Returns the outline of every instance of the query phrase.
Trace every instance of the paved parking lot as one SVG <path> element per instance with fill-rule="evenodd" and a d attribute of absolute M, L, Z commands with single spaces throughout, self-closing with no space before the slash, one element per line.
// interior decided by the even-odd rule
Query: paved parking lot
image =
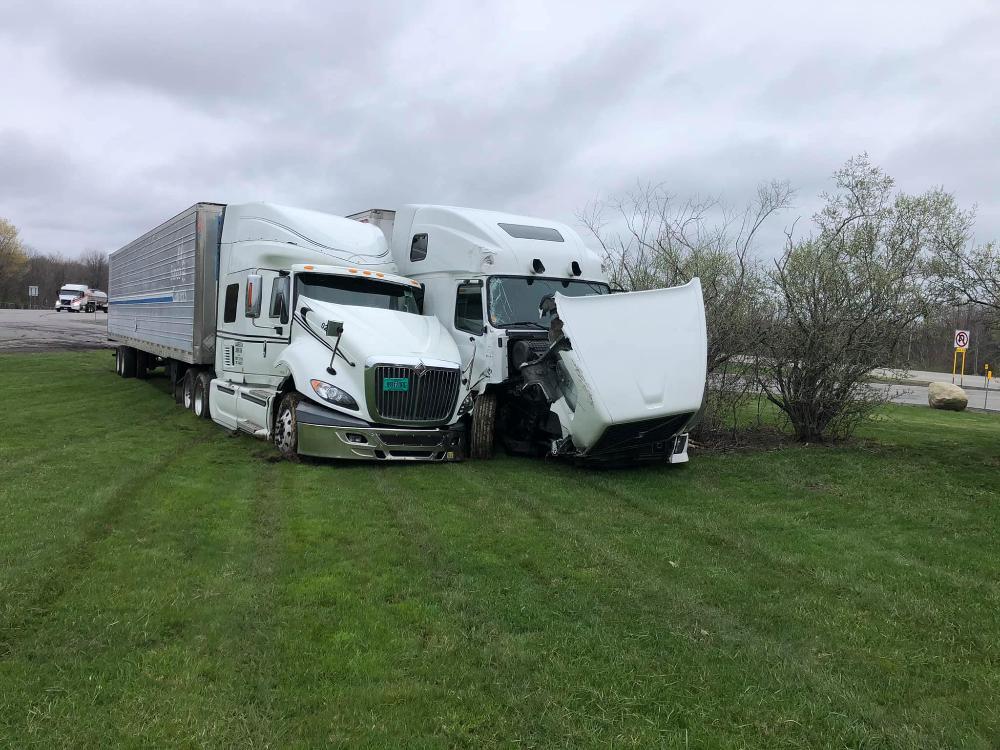
<path fill-rule="evenodd" d="M 52 310 L 0 310 L 0 353 L 17 352 L 40 352 L 45 351 L 105 348 L 111 346 L 107 340 L 107 314 L 102 312 L 92 313 L 58 313 Z"/>

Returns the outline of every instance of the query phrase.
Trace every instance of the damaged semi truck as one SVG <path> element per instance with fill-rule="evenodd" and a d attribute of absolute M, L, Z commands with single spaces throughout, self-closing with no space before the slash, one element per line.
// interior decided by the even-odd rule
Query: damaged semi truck
<path fill-rule="evenodd" d="M 411 204 L 397 211 L 374 209 L 347 217 L 379 227 L 387 236 L 394 259 L 403 274 L 423 282 L 426 310 L 436 316 L 454 337 L 474 400 L 469 429 L 469 452 L 474 459 L 492 456 L 496 439 L 511 453 L 566 456 L 596 463 L 627 463 L 646 460 L 687 462 L 687 434 L 701 407 L 705 387 L 707 341 L 703 298 L 698 278 L 680 287 L 612 294 L 599 259 L 570 226 L 546 220 L 475 209 Z"/>
<path fill-rule="evenodd" d="M 200 202 L 110 255 L 108 335 L 116 346 L 117 373 L 123 377 L 145 377 L 153 367 L 166 366 L 177 399 L 201 417 L 210 418 L 225 428 L 272 440 L 282 453 L 351 459 L 440 461 L 458 458 L 464 441 L 462 415 L 471 405 L 456 343 L 435 316 L 423 314 L 423 289 L 419 282 L 400 275 L 380 230 L 328 214 L 262 203 L 227 205 Z"/>

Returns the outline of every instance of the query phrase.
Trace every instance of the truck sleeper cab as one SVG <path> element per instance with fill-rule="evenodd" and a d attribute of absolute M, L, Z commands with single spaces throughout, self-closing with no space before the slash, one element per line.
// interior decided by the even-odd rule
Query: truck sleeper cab
<path fill-rule="evenodd" d="M 546 220 L 482 210 L 442 206 L 410 205 L 398 211 L 372 210 L 348 217 L 377 226 L 389 235 L 392 254 L 403 273 L 424 283 L 426 310 L 435 313 L 456 339 L 475 399 L 470 422 L 470 456 L 484 458 L 492 455 L 495 437 L 511 452 L 568 456 L 591 462 L 616 463 L 658 459 L 678 464 L 687 460 L 687 432 L 700 408 L 705 382 L 706 335 L 701 288 L 696 279 L 683 287 L 612 295 L 598 258 L 569 226 Z"/>
<path fill-rule="evenodd" d="M 176 398 L 199 416 L 212 419 L 225 428 L 271 440 L 283 454 L 371 460 L 446 460 L 460 457 L 466 390 L 455 343 L 434 317 L 422 314 L 422 285 L 397 273 L 382 235 L 375 229 L 322 213 L 266 204 L 223 205 L 202 203 L 195 206 L 111 256 L 111 311 L 108 336 L 120 344 L 117 354 L 119 375 L 144 377 L 154 366 L 165 365 L 174 385 Z M 170 282 L 149 271 L 158 262 L 170 266 Z"/>

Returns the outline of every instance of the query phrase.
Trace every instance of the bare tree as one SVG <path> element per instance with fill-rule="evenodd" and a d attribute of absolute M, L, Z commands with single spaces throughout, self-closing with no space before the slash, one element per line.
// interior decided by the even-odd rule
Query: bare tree
<path fill-rule="evenodd" d="M 27 262 L 27 256 L 23 245 L 19 237 L 18 229 L 10 222 L 0 217 L 0 302 L 11 302 L 17 294 L 17 288 L 21 283 Z"/>
<path fill-rule="evenodd" d="M 768 275 L 771 314 L 762 348 L 760 383 L 768 399 L 786 414 L 797 437 L 805 442 L 845 436 L 889 396 L 865 383 L 873 369 L 894 364 L 913 327 L 930 309 L 923 270 L 926 259 L 963 233 L 969 216 L 958 209 L 950 196 L 936 189 L 917 196 L 893 192 L 894 182 L 864 155 L 851 159 L 834 175 L 837 191 L 825 196 L 825 207 L 813 217 L 815 228 L 813 235 L 795 242 L 789 234 L 786 250 Z"/>
<path fill-rule="evenodd" d="M 969 243 L 967 232 L 949 238 L 938 247 L 928 265 L 929 274 L 933 290 L 941 301 L 952 304 L 970 304 L 986 308 L 995 320 L 1000 321 L 1000 248 L 995 241 L 976 246 Z M 971 225 L 971 213 L 967 217 Z"/>
<path fill-rule="evenodd" d="M 80 258 L 80 263 L 84 272 L 83 281 L 91 287 L 106 291 L 108 282 L 108 254 L 100 251 L 91 249 L 86 251 Z"/>
<path fill-rule="evenodd" d="M 707 368 L 710 384 L 703 424 L 715 429 L 725 422 L 735 426 L 736 412 L 748 396 L 755 379 L 747 376 L 744 356 L 755 353 L 761 341 L 762 289 L 763 277 L 760 263 L 753 255 L 754 243 L 767 220 L 789 206 L 794 193 L 786 182 L 761 183 L 753 200 L 741 210 L 733 210 L 714 198 L 698 198 L 679 203 L 662 185 L 642 185 L 622 197 L 594 203 L 579 217 L 602 246 L 606 270 L 612 283 L 630 291 L 679 285 L 697 276 L 703 287 L 708 333 Z"/>

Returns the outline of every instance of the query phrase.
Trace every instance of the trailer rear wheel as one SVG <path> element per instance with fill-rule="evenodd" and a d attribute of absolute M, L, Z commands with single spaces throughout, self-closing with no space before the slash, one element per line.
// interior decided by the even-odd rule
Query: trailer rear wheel
<path fill-rule="evenodd" d="M 201 371 L 196 376 L 194 385 L 193 404 L 193 410 L 196 416 L 206 419 L 210 418 L 209 397 L 210 392 L 211 376 L 207 371 Z"/>
<path fill-rule="evenodd" d="M 136 371 L 136 350 L 131 347 L 121 346 L 117 348 L 116 362 L 118 374 L 124 378 L 128 378 L 135 377 Z"/>
<path fill-rule="evenodd" d="M 182 391 L 182 403 L 185 409 L 194 410 L 194 391 L 196 375 L 195 370 L 188 369 L 183 376 L 181 385 Z"/>
<path fill-rule="evenodd" d="M 477 397 L 473 410 L 470 434 L 470 457 L 474 459 L 489 459 L 493 457 L 496 419 L 496 409 L 497 401 L 495 393 L 486 392 Z"/>
<path fill-rule="evenodd" d="M 152 357 L 147 352 L 136 350 L 135 355 L 136 362 L 135 367 L 135 377 L 142 379 L 148 379 L 151 366 Z"/>
<path fill-rule="evenodd" d="M 302 397 L 296 393 L 288 393 L 281 399 L 278 410 L 273 433 L 274 444 L 285 458 L 297 458 L 297 430 L 296 407 Z"/>

